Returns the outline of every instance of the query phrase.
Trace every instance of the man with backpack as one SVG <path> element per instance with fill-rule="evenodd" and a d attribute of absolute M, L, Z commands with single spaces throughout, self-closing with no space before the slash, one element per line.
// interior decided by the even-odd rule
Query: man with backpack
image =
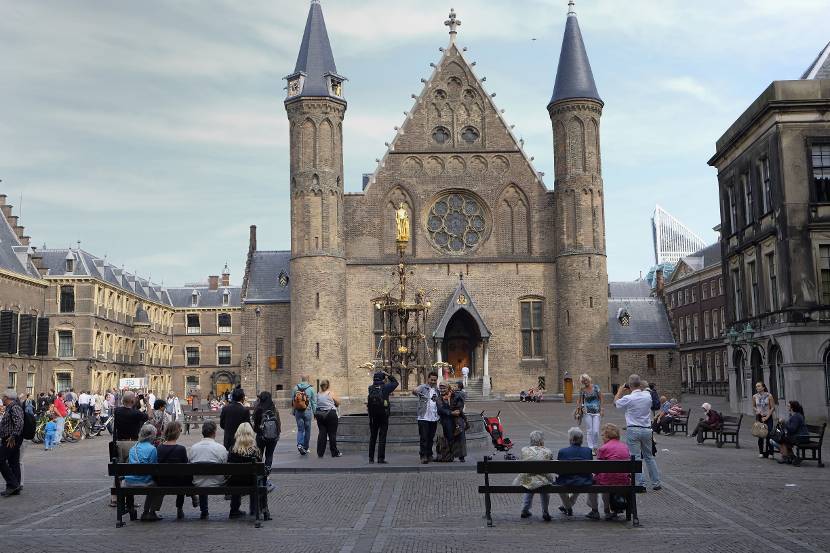
<path fill-rule="evenodd" d="M 21 477 L 20 452 L 23 439 L 24 421 L 24 411 L 19 403 L 17 393 L 10 389 L 3 392 L 2 397 L 2 403 L 6 411 L 0 421 L 0 471 L 7 485 L 4 491 L 0 492 L 0 496 L 7 497 L 19 494 L 21 489 Z"/>
<path fill-rule="evenodd" d="M 308 383 L 309 377 L 304 375 L 292 391 L 292 413 L 294 414 L 297 424 L 297 448 L 299 453 L 303 456 L 307 454 L 309 450 L 311 431 L 311 424 L 317 405 L 317 401 L 316 394 L 313 387 Z"/>
<path fill-rule="evenodd" d="M 253 420 L 253 425 L 256 436 L 257 445 L 264 454 L 264 464 L 269 471 L 272 465 L 274 451 L 280 436 L 281 430 L 281 423 L 278 410 L 273 401 L 271 393 L 267 391 L 262 391 L 259 395 L 257 405 L 254 411 Z"/>
<path fill-rule="evenodd" d="M 368 389 L 367 407 L 370 427 L 369 458 L 369 463 L 374 463 L 376 444 L 377 446 L 377 459 L 379 464 L 386 464 L 385 457 L 386 438 L 388 429 L 390 410 L 389 398 L 392 392 L 398 387 L 399 383 L 392 375 L 382 371 L 376 371 L 373 376 L 373 384 Z"/>

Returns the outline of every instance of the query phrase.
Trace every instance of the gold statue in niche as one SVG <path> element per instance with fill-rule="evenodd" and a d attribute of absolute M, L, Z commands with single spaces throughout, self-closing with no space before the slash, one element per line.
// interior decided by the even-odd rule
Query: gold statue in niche
<path fill-rule="evenodd" d="M 399 243 L 405 243 L 409 241 L 410 230 L 409 223 L 409 217 L 407 212 L 405 203 L 401 202 L 395 214 L 396 220 L 396 235 L 397 233 L 396 241 Z"/>

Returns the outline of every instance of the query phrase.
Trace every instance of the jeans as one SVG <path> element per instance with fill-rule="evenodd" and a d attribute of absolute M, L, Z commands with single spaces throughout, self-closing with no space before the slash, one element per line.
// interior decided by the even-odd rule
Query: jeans
<path fill-rule="evenodd" d="M 597 449 L 600 445 L 599 435 L 601 418 L 599 413 L 586 413 L 583 418 L 586 426 L 586 431 L 587 447 L 593 450 Z"/>
<path fill-rule="evenodd" d="M 549 514 L 549 506 L 550 494 L 545 492 L 535 492 L 529 491 L 524 493 L 523 500 L 523 505 L 522 512 L 530 512 L 532 505 L 534 493 L 538 493 L 541 497 L 541 499 L 543 514 Z"/>
<path fill-rule="evenodd" d="M 768 433 L 766 438 L 759 438 L 757 439 L 759 454 L 764 454 L 764 457 L 768 457 L 773 454 L 772 448 L 769 437 L 773 431 L 773 418 L 770 416 L 765 423 L 768 429 Z M 756 415 L 756 420 L 762 423 L 760 415 Z"/>
<path fill-rule="evenodd" d="M 47 432 L 44 437 L 44 444 L 45 450 L 50 450 L 57 446 L 59 442 L 58 441 L 58 436 L 59 436 L 57 432 Z"/>
<path fill-rule="evenodd" d="M 273 459 L 273 455 L 278 442 L 278 440 L 266 440 L 259 435 L 257 435 L 256 441 L 258 446 L 260 450 L 264 452 L 264 462 L 266 469 L 270 471 L 272 465 Z"/>
<path fill-rule="evenodd" d="M 305 450 L 309 449 L 311 433 L 311 423 L 313 414 L 309 408 L 304 411 L 295 411 L 295 417 L 297 424 L 297 445 L 302 446 Z"/>
<path fill-rule="evenodd" d="M 0 471 L 5 481 L 7 490 L 19 488 L 21 481 L 20 451 L 22 443 L 22 437 L 18 436 L 13 447 L 8 446 L 4 438 L 0 444 Z"/>
<path fill-rule="evenodd" d="M 637 459 L 642 459 L 647 469 L 653 486 L 660 486 L 660 476 L 656 461 L 652 453 L 652 432 L 651 428 L 645 428 L 629 426 L 626 430 L 625 441 L 629 448 L 630 453 Z M 636 485 L 643 486 L 645 482 L 644 472 L 636 473 Z"/>
<path fill-rule="evenodd" d="M 420 442 L 419 443 L 420 457 L 423 459 L 432 459 L 433 447 L 438 421 L 434 421 L 418 420 L 418 426 Z"/>
<path fill-rule="evenodd" d="M 60 443 L 62 441 L 64 432 L 65 424 L 65 417 L 57 417 L 55 421 L 57 426 L 56 432 L 57 436 L 57 443 Z"/>
<path fill-rule="evenodd" d="M 389 414 L 385 409 L 382 413 L 369 414 L 370 431 L 369 454 L 369 459 L 374 461 L 375 455 L 375 448 L 377 444 L 377 455 L 379 461 L 385 460 L 385 452 L 386 442 L 389 420 Z"/>
<path fill-rule="evenodd" d="M 332 457 L 338 456 L 338 452 L 336 437 L 338 425 L 338 416 L 336 410 L 332 409 L 327 411 L 318 413 L 315 417 L 317 422 L 318 429 L 317 450 L 318 457 L 324 457 L 326 446 L 328 440 Z"/>

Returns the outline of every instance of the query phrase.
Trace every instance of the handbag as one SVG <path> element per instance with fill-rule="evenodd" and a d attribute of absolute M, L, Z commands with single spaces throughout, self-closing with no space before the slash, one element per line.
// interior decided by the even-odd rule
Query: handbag
<path fill-rule="evenodd" d="M 786 428 L 780 423 L 775 426 L 771 435 L 769 435 L 770 440 L 780 444 L 780 443 L 784 442 L 786 435 Z"/>
<path fill-rule="evenodd" d="M 574 410 L 573 418 L 579 423 L 577 424 L 581 424 L 582 419 L 584 415 L 584 409 L 581 405 Z"/>
<path fill-rule="evenodd" d="M 751 434 L 755 437 L 763 439 L 767 438 L 769 431 L 766 423 L 759 421 L 753 423 Z"/>

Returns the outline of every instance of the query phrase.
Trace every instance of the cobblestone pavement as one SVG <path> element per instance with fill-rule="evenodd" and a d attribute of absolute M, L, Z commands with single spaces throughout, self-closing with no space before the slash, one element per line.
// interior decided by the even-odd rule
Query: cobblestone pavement
<path fill-rule="evenodd" d="M 718 450 L 711 442 L 698 447 L 689 437 L 658 437 L 658 462 L 663 475 L 664 490 L 647 492 L 638 502 L 642 527 L 586 520 L 584 498 L 577 503 L 578 517 L 542 522 L 538 505 L 532 519 L 519 519 L 519 496 L 493 496 L 494 528 L 485 528 L 482 499 L 476 491 L 481 479 L 475 474 L 472 454 L 464 471 L 457 462 L 449 472 L 431 464 L 428 471 L 415 472 L 412 455 L 390 455 L 391 467 L 405 472 L 378 472 L 356 454 L 337 459 L 301 458 L 294 448 L 294 436 L 287 421 L 277 453 L 277 467 L 288 472 L 271 475 L 277 489 L 269 497 L 272 521 L 256 530 L 249 521 L 227 521 L 228 504 L 220 497 L 211 499 L 211 520 L 199 521 L 198 511 L 186 506 L 187 520 L 175 521 L 173 499 L 168 497 L 162 510 L 166 520 L 153 524 L 129 523 L 123 529 L 115 529 L 115 511 L 107 506 L 110 481 L 106 476 L 106 439 L 100 438 L 63 446 L 56 452 L 45 452 L 30 444 L 24 454 L 25 488 L 22 495 L 0 501 L 0 533 L 5 551 L 89 551 L 160 550 L 219 547 L 234 551 L 341 552 L 503 552 L 517 546 L 545 551 L 629 551 L 830 552 L 830 472 L 809 462 L 795 468 L 759 458 L 747 424 L 741 436 L 741 450 L 728 445 Z M 495 402 L 470 405 L 470 409 L 501 410 L 507 434 L 521 446 L 532 429 L 544 430 L 548 447 L 557 448 L 565 444 L 572 406 L 555 403 L 529 404 Z M 609 408 L 606 421 L 621 423 L 621 414 Z M 690 396 L 684 404 L 697 407 L 705 398 Z M 185 445 L 196 441 L 194 434 L 184 440 Z"/>

